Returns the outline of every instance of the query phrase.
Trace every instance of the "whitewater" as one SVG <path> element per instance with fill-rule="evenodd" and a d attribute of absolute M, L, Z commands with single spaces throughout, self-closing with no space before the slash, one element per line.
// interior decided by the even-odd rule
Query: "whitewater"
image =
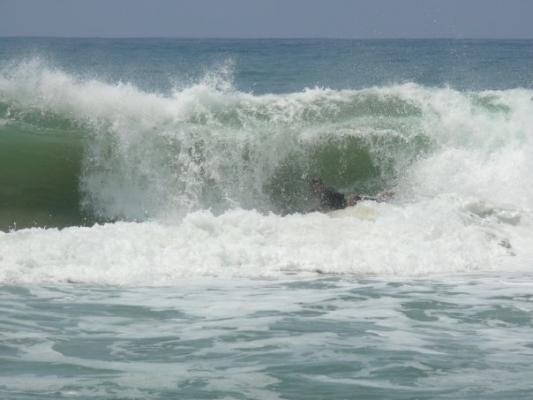
<path fill-rule="evenodd" d="M 514 71 L 520 71 L 531 51 L 531 42 L 428 41 L 440 51 L 430 68 L 422 62 L 432 47 L 427 42 L 289 41 L 130 41 L 5 39 L 0 40 L 0 233 L 0 306 L 1 310 L 0 392 L 7 399 L 46 398 L 273 398 L 529 398 L 531 365 L 533 226 L 533 79 L 526 73 L 518 83 L 494 73 L 443 55 L 461 48 L 482 60 L 515 51 Z M 361 200 L 354 212 L 331 214 L 313 211 L 318 203 L 308 184 L 317 176 L 342 193 L 374 196 L 383 191 L 394 192 L 388 201 Z M 379 77 L 379 59 L 388 54 L 417 54 L 406 65 L 392 60 L 386 73 Z M 303 61 L 315 53 L 332 58 L 331 72 L 322 64 L 320 77 Z M 91 68 L 84 56 L 69 57 L 70 48 L 89 46 L 96 55 Z M 451 68 L 439 83 L 425 77 L 440 63 Z M 145 73 L 140 59 L 130 59 L 132 48 L 155 61 Z M 334 58 L 330 46 L 339 50 L 351 49 L 352 58 Z M 291 58 L 278 70 L 267 67 L 282 55 Z M 124 63 L 123 71 L 107 60 L 107 56 Z M 263 81 L 249 71 L 269 72 Z M 222 44 L 227 47 L 223 57 L 216 53 Z"/>

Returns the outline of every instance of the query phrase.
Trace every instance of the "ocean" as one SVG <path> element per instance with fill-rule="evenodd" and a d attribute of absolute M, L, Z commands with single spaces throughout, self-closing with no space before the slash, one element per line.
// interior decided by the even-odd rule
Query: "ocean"
<path fill-rule="evenodd" d="M 0 38 L 0 399 L 55 399 L 533 399 L 533 40 L 289 40 Z M 331 214 L 316 211 L 318 201 L 308 182 L 317 178 L 341 193 L 375 196 L 384 191 L 393 193 L 386 201 L 363 200 L 353 209 Z"/>

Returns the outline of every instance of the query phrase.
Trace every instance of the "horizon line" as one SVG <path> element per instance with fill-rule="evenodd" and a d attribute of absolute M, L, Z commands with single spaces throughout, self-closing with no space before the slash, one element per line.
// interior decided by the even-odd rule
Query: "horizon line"
<path fill-rule="evenodd" d="M 314 37 L 310 36 L 295 37 L 273 36 L 244 37 L 232 36 L 164 36 L 72 36 L 50 35 L 0 35 L 0 38 L 42 39 L 113 39 L 117 40 L 136 39 L 163 39 L 186 40 L 377 40 L 446 40 L 503 40 L 528 41 L 533 40 L 533 37 L 449 37 L 445 36 L 441 37 L 346 37 L 324 36 L 318 36 Z"/>

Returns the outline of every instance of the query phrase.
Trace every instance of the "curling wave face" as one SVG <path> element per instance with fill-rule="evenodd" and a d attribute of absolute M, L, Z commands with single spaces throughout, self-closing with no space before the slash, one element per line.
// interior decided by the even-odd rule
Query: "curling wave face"
<path fill-rule="evenodd" d="M 41 280 L 154 283 L 186 275 L 234 273 L 254 276 L 291 271 L 412 274 L 496 269 L 509 264 L 523 268 L 532 258 L 526 242 L 531 239 L 532 165 L 533 91 L 524 89 L 470 92 L 408 84 L 355 90 L 308 89 L 297 93 L 256 95 L 235 90 L 226 70 L 210 73 L 201 81 L 168 94 L 148 93 L 130 84 L 116 84 L 78 78 L 34 60 L 5 67 L 0 73 L 0 127 L 3 212 L 2 227 L 17 225 L 58 226 L 90 224 L 96 221 L 124 221 L 90 228 L 73 227 L 60 231 L 40 228 L 0 235 L 2 281 Z M 370 194 L 393 188 L 397 195 L 391 204 L 368 205 L 379 208 L 376 219 L 336 218 L 318 214 L 290 215 L 312 208 L 314 199 L 309 195 L 308 178 L 318 176 L 342 191 Z M 138 265 L 132 265 L 131 252 L 138 254 Z M 22 248 L 34 248 L 30 256 Z"/>

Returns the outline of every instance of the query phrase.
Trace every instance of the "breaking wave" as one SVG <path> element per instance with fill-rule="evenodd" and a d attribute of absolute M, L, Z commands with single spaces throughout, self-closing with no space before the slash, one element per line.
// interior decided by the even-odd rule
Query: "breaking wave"
<path fill-rule="evenodd" d="M 155 274 L 152 282 L 195 273 L 217 274 L 224 267 L 247 275 L 255 266 L 264 273 L 291 270 L 376 273 L 422 273 L 426 271 L 469 271 L 502 265 L 501 259 L 531 256 L 523 238 L 531 238 L 530 221 L 533 189 L 530 183 L 533 176 L 533 90 L 519 89 L 499 91 L 462 92 L 449 87 L 433 88 L 410 83 L 357 90 L 308 89 L 297 93 L 256 95 L 235 90 L 227 70 L 214 71 L 199 82 L 165 93 L 149 93 L 127 83 L 114 83 L 79 78 L 35 60 L 6 66 L 0 71 L 0 149 L 1 199 L 0 228 L 31 226 L 73 226 L 63 230 L 37 229 L 0 234 L 0 244 L 11 246 L 1 252 L 2 280 L 20 280 L 24 269 L 44 281 L 55 273 L 34 266 L 53 265 L 65 268 L 86 264 L 100 269 L 108 258 L 124 256 L 117 264 L 132 262 L 127 255 L 139 250 L 140 274 Z M 373 194 L 392 189 L 396 195 L 390 204 L 367 205 L 378 209 L 378 218 L 371 221 L 354 218 L 335 219 L 314 213 L 300 216 L 317 201 L 309 193 L 308 180 L 320 176 L 327 184 L 347 193 Z M 119 283 L 125 270 L 118 269 L 117 275 L 101 271 L 89 276 L 64 273 L 62 279 Z M 327 239 L 336 232 L 356 242 Z M 35 255 L 22 254 L 22 246 L 34 245 Z M 79 226 L 114 221 L 107 225 L 84 228 Z M 241 247 L 229 246 L 228 241 L 240 242 Z M 90 256 L 96 247 L 105 252 Z M 439 261 L 427 259 L 432 253 Z"/>

